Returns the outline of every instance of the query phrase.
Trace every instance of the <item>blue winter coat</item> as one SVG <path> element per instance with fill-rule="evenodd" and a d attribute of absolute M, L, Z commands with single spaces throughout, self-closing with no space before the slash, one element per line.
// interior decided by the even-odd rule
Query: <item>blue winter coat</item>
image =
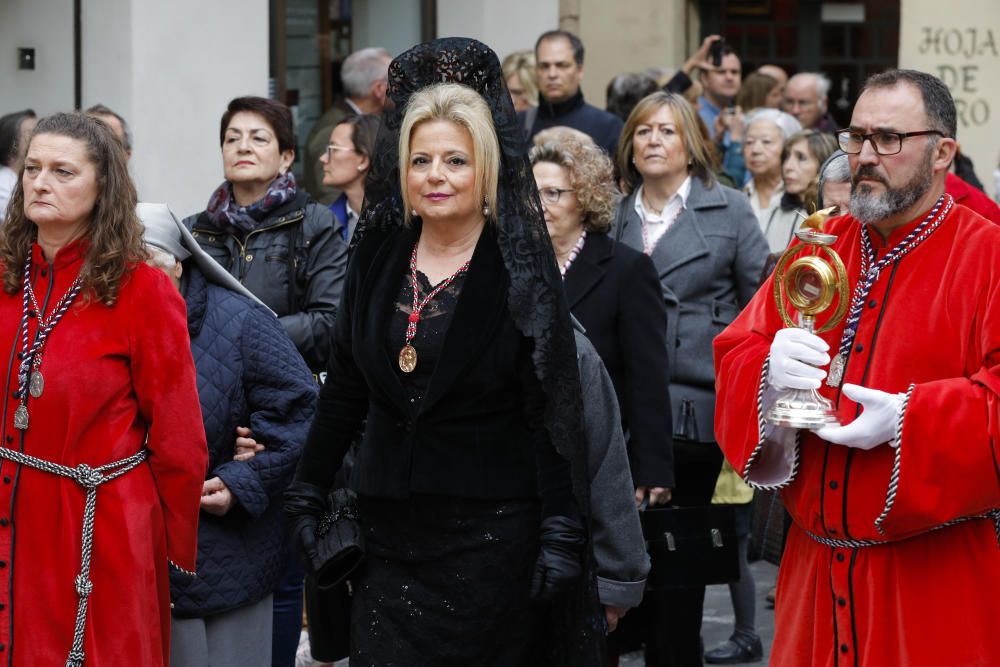
<path fill-rule="evenodd" d="M 314 413 L 317 390 L 312 375 L 276 317 L 260 304 L 234 292 L 208 282 L 192 261 L 184 263 L 186 301 L 191 348 L 197 371 L 197 384 L 209 451 L 208 478 L 219 477 L 234 495 L 235 503 L 224 517 L 201 512 L 198 539 L 197 578 L 171 570 L 172 612 L 179 617 L 202 617 L 254 603 L 271 593 L 283 574 L 286 555 L 281 497 L 294 472 Z M 237 425 L 250 427 L 256 440 L 267 447 L 247 462 L 233 461 Z"/>

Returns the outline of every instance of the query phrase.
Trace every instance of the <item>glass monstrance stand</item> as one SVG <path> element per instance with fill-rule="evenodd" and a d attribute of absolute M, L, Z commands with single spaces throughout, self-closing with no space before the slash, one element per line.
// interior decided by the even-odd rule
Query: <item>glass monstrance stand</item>
<path fill-rule="evenodd" d="M 774 298 L 783 322 L 790 327 L 797 326 L 811 333 L 821 333 L 831 330 L 844 318 L 848 305 L 848 284 L 846 270 L 840 256 L 830 247 L 837 237 L 823 232 L 822 226 L 835 208 L 828 208 L 817 212 L 806 218 L 796 236 L 803 243 L 785 250 L 775 267 Z M 839 424 L 833 404 L 815 390 L 789 389 L 781 391 L 765 416 L 767 423 L 791 428 L 814 429 L 831 424 Z M 829 310 L 836 299 L 838 303 L 831 317 L 817 328 L 817 316 Z M 787 313 L 789 303 L 797 313 L 797 322 Z"/>

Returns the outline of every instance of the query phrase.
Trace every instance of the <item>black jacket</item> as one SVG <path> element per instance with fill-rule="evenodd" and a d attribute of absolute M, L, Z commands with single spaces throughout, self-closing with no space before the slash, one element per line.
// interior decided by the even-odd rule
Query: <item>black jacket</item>
<path fill-rule="evenodd" d="M 292 477 L 315 408 L 316 386 L 307 368 L 272 313 L 244 296 L 208 282 L 190 260 L 184 266 L 188 326 L 197 374 L 197 385 L 209 452 L 208 478 L 219 476 L 237 500 L 227 514 L 221 517 L 202 512 L 199 520 L 197 577 L 191 578 L 171 569 L 171 593 L 174 614 L 183 617 L 202 617 L 257 602 L 271 593 L 284 572 L 284 531 L 280 497 Z M 247 462 L 233 461 L 236 425 L 251 426 L 255 439 L 267 447 Z"/>
<path fill-rule="evenodd" d="M 540 96 L 539 105 L 533 113 L 535 117 L 529 132 L 529 141 L 542 130 L 557 126 L 567 126 L 585 133 L 591 137 L 597 145 L 605 149 L 613 159 L 624 122 L 613 114 L 585 103 L 582 93 L 578 91 L 573 97 L 558 103 L 550 103 Z M 524 124 L 526 112 L 520 112 L 519 117 Z"/>
<path fill-rule="evenodd" d="M 347 245 L 329 208 L 312 201 L 305 192 L 300 191 L 295 197 L 271 213 L 267 220 L 242 239 L 214 226 L 205 212 L 183 220 L 204 250 L 279 316 L 282 325 L 310 368 L 316 371 L 325 368 L 329 352 L 330 340 L 347 264 Z"/>
<path fill-rule="evenodd" d="M 606 234 L 589 233 L 582 250 L 565 275 L 564 285 L 570 308 L 585 329 L 585 333 L 599 354 L 611 378 L 620 403 L 624 426 L 629 438 L 628 453 L 633 480 L 637 486 L 674 486 L 668 359 L 666 346 L 667 314 L 655 268 L 649 257 L 626 245 L 614 243 Z"/>
<path fill-rule="evenodd" d="M 401 499 L 417 493 L 472 498 L 542 498 L 544 514 L 572 512 L 569 466 L 555 451 L 543 425 L 544 396 L 534 371 L 531 340 L 516 329 L 506 304 L 509 280 L 491 225 L 487 225 L 476 247 L 432 378 L 422 401 L 411 401 L 401 383 L 397 360 L 386 351 L 387 328 L 418 231 L 411 227 L 384 232 L 370 231 L 355 249 L 336 328 L 329 370 L 296 478 L 328 490 L 362 418 L 367 417 L 364 436 L 351 474 L 350 485 L 358 494 Z"/>

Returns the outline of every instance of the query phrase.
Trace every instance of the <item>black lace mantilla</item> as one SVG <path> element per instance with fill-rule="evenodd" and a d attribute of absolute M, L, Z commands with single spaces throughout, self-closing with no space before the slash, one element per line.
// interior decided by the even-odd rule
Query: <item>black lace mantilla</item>
<path fill-rule="evenodd" d="M 573 327 L 524 144 L 523 129 L 517 120 L 497 55 L 486 45 L 468 38 L 446 38 L 418 45 L 394 59 L 389 68 L 387 104 L 366 182 L 366 198 L 352 244 L 358 244 L 368 230 L 386 231 L 403 224 L 398 148 L 399 132 L 408 101 L 413 93 L 429 85 L 442 82 L 461 83 L 480 93 L 490 108 L 501 151 L 498 198 L 495 203 L 498 219 L 498 245 L 510 278 L 508 306 L 517 329 L 534 340 L 533 362 L 546 397 L 545 423 L 556 450 L 571 463 L 575 496 L 582 511 L 589 514 L 589 481 L 581 422 L 581 399 Z M 603 663 L 603 630 L 591 610 L 598 609 L 595 587 L 589 585 L 576 610 L 574 627 L 559 628 L 575 648 L 551 663 L 581 666 Z"/>

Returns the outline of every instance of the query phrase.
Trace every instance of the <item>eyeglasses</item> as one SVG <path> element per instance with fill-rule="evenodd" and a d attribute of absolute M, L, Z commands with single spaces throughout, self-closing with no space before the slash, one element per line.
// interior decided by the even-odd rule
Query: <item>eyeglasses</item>
<path fill-rule="evenodd" d="M 540 197 L 544 203 L 554 205 L 559 203 L 561 195 L 565 193 L 575 192 L 573 189 L 563 189 L 555 187 L 547 187 L 539 190 Z"/>
<path fill-rule="evenodd" d="M 852 154 L 857 154 L 861 152 L 865 141 L 870 140 L 875 151 L 879 155 L 884 156 L 897 154 L 901 151 L 903 139 L 914 136 L 933 135 L 945 136 L 943 132 L 935 130 L 929 130 L 901 133 L 881 131 L 868 134 L 847 130 L 842 130 L 837 133 L 838 144 L 845 153 Z"/>
<path fill-rule="evenodd" d="M 336 151 L 355 151 L 354 147 L 347 147 L 334 144 L 330 143 L 326 148 L 326 153 L 327 159 L 332 159 L 333 155 Z"/>

